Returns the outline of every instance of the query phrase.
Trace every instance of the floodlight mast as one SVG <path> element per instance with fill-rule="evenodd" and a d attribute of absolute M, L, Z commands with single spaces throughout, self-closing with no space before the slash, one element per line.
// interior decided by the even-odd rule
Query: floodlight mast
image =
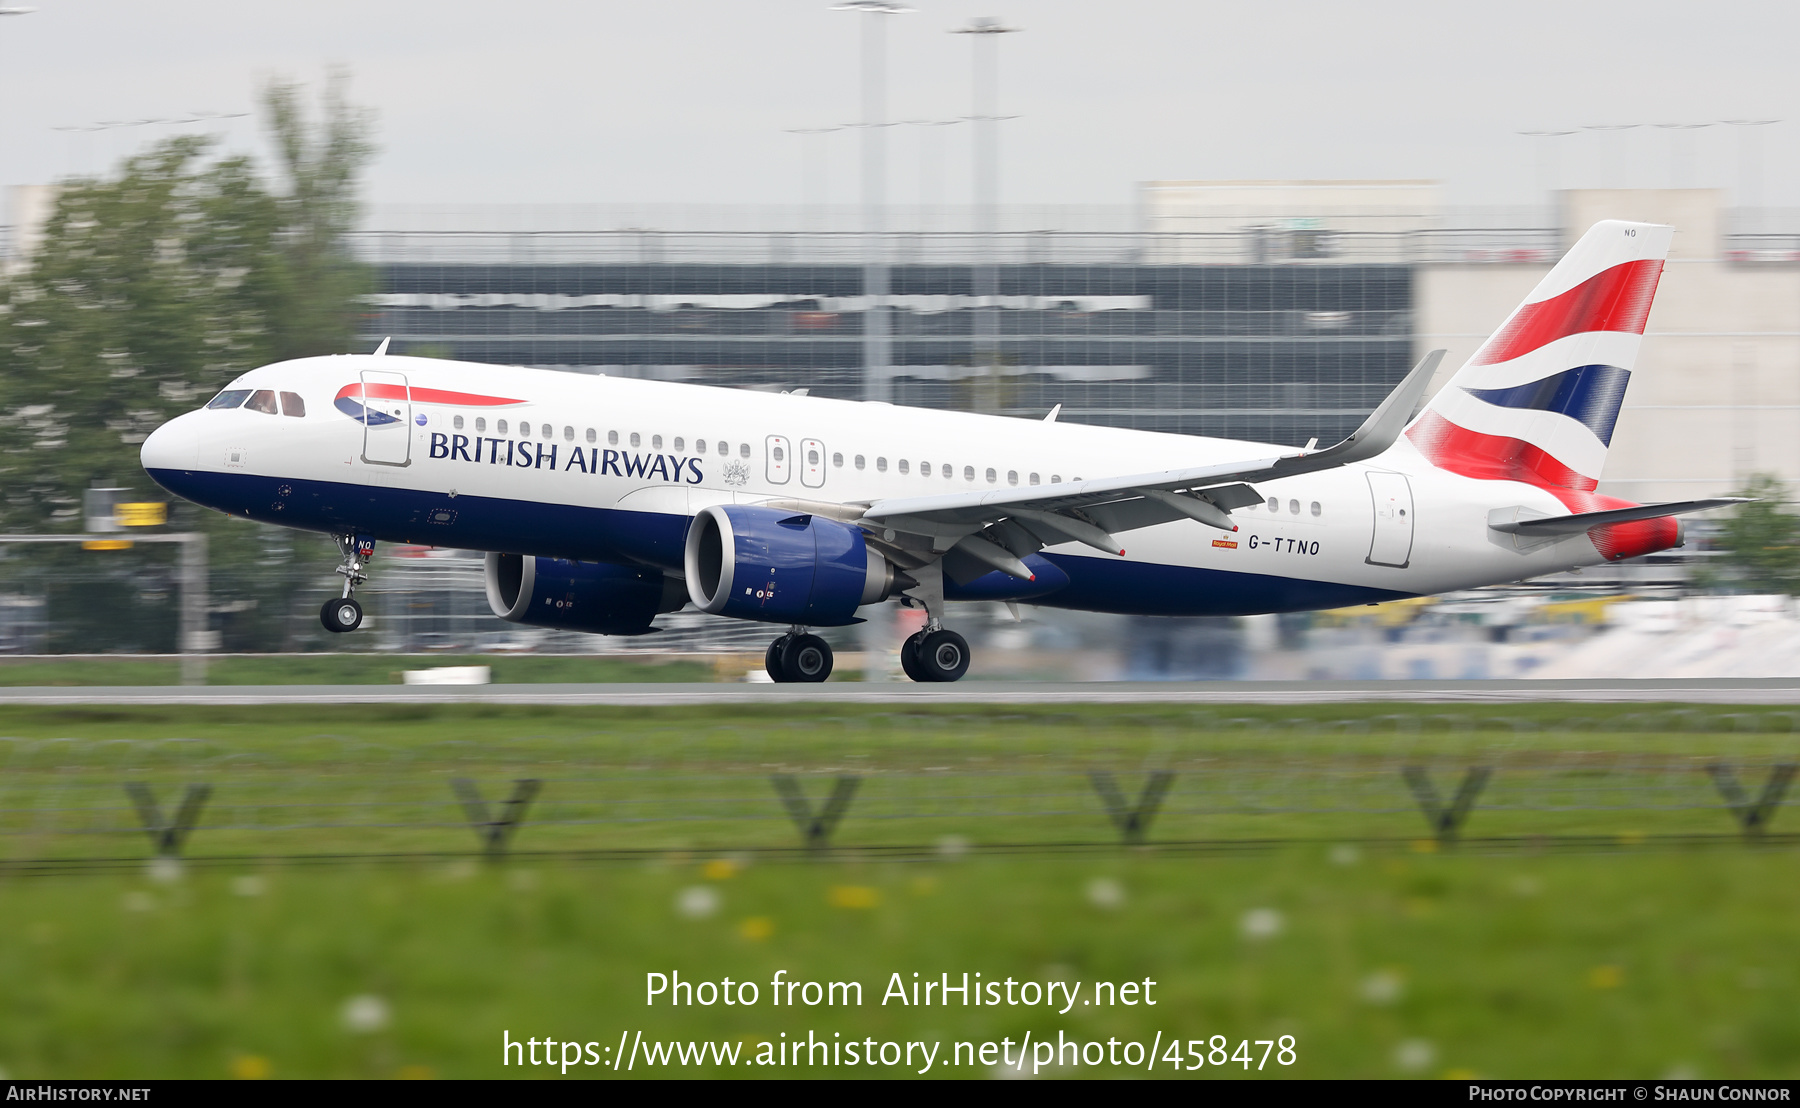
<path fill-rule="evenodd" d="M 976 221 L 976 256 L 971 267 L 971 293 L 975 300 L 973 368 L 977 376 L 977 388 L 987 384 L 988 405 L 977 403 L 976 407 L 999 407 L 998 378 L 1000 372 L 997 251 L 998 212 L 997 37 L 1022 30 L 1004 25 L 998 17 L 976 17 L 967 25 L 950 33 L 972 35 L 972 120 L 974 124 L 973 193 Z"/>
<path fill-rule="evenodd" d="M 864 233 L 864 360 L 863 399 L 891 402 L 891 328 L 887 313 L 889 288 L 885 218 L 885 127 L 885 17 L 914 11 L 910 7 L 887 0 L 845 0 L 830 9 L 863 13 L 863 121 L 862 126 Z"/>

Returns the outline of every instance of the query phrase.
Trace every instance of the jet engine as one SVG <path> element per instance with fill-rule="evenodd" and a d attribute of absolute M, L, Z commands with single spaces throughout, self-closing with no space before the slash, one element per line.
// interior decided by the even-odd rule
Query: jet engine
<path fill-rule="evenodd" d="M 680 609 L 688 599 L 681 583 L 658 570 L 607 563 L 593 563 L 515 554 L 488 553 L 484 573 L 488 601 L 495 615 L 510 622 L 567 630 L 616 635 L 647 634 L 656 615 Z"/>
<path fill-rule="evenodd" d="M 866 544 L 861 530 L 826 517 L 748 505 L 714 505 L 699 511 L 688 531 L 684 556 L 688 592 L 695 605 L 707 613 L 767 622 L 811 626 L 839 626 L 859 622 L 854 613 L 859 606 L 878 602 L 916 583 Z"/>

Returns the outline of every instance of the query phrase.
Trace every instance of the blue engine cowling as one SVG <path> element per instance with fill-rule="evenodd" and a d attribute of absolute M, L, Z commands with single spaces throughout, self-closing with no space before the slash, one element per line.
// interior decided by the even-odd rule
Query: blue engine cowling
<path fill-rule="evenodd" d="M 766 622 L 812 626 L 839 626 L 859 622 L 854 613 L 859 606 L 878 602 L 913 583 L 867 545 L 859 529 L 825 517 L 750 505 L 714 505 L 701 510 L 690 525 L 684 553 L 688 594 L 698 608 L 709 613 Z"/>
<path fill-rule="evenodd" d="M 486 556 L 485 577 L 487 597 L 494 614 L 507 621 L 535 626 L 612 635 L 637 635 L 655 630 L 651 624 L 656 615 L 682 608 L 687 598 L 680 580 L 666 577 L 660 570 L 606 563 L 579 562 L 556 558 L 490 553 Z"/>

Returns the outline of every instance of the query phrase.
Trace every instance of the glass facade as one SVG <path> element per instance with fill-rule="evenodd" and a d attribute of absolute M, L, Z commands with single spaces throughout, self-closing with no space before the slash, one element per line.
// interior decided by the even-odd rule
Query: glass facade
<path fill-rule="evenodd" d="M 1336 441 L 1354 428 L 1410 368 L 1414 270 L 1405 263 L 1174 264 L 1125 260 L 1034 262 L 1013 257 L 990 268 L 993 297 L 975 298 L 978 265 L 900 262 L 889 269 L 889 375 L 895 403 L 1034 417 L 1060 402 L 1069 421 L 1292 444 Z M 523 262 L 378 260 L 379 289 L 363 336 L 372 344 L 392 335 L 392 352 L 760 389 L 808 389 L 815 395 L 857 399 L 864 395 L 864 267 L 846 259 L 823 265 L 779 260 L 584 262 L 560 250 L 552 260 Z"/>

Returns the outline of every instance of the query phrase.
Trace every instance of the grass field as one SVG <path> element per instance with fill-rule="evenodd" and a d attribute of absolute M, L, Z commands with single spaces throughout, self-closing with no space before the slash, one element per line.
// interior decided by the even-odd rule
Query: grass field
<path fill-rule="evenodd" d="M 0 710 L 0 861 L 0 1068 L 13 1077 L 502 1076 L 500 1036 L 617 1044 L 620 1036 L 748 1044 L 807 1036 L 978 1043 L 1022 1036 L 1131 1041 L 1296 1039 L 1296 1062 L 1261 1076 L 1800 1076 L 1800 971 L 1792 954 L 1800 897 L 1785 805 L 1761 845 L 1739 841 L 1701 767 L 1729 759 L 1755 795 L 1765 766 L 1792 756 L 1792 718 L 1781 713 L 1552 706 L 1414 716 L 1372 705 L 1218 712 L 930 710 L 847 716 L 840 710 L 274 709 Z M 1155 1007 L 907 1007 L 879 1002 L 894 972 L 1075 983 L 1155 980 Z M 505 862 L 482 862 L 446 781 L 466 774 L 497 802 L 509 780 L 530 773 L 546 782 Z M 118 785 L 144 780 L 171 810 L 180 785 L 205 780 L 215 791 L 179 865 L 155 863 Z M 1497 766 L 1458 843 L 1433 839 L 1394 767 L 1428 764 L 1449 791 L 1463 765 Z M 829 850 L 808 858 L 769 781 L 791 772 L 817 807 L 837 776 L 862 781 Z M 1134 797 L 1146 770 L 1177 774 L 1144 847 L 1123 847 L 1086 775 L 1106 767 Z M 686 979 L 760 982 L 755 1006 L 646 1007 L 645 974 L 678 970 Z M 773 1008 L 768 983 L 779 969 L 800 980 L 861 982 L 859 1007 Z M 121 858 L 104 871 L 26 877 L 21 861 L 48 858 L 83 864 Z M 736 1068 L 737 1075 L 898 1073 L 896 1069 Z M 1116 1077 L 1145 1070 L 1073 1065 L 1043 1075 Z M 632 1077 L 706 1073 L 637 1062 Z M 943 1066 L 932 1075 L 990 1075 L 995 1065 Z M 1246 1076 L 1237 1062 L 1198 1076 Z"/>

